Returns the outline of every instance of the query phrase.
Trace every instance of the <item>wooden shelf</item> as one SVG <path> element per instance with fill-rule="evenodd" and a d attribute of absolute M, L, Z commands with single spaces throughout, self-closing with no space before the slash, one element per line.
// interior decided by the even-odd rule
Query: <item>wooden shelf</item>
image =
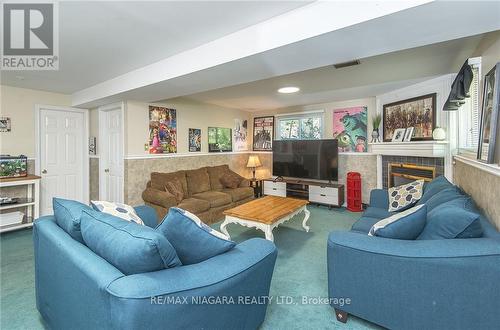
<path fill-rule="evenodd" d="M 35 205 L 35 203 L 34 199 L 28 199 L 24 198 L 19 200 L 21 201 L 16 203 L 6 204 L 0 205 L 0 210 L 4 210 L 8 209 L 25 207 L 26 206 Z"/>

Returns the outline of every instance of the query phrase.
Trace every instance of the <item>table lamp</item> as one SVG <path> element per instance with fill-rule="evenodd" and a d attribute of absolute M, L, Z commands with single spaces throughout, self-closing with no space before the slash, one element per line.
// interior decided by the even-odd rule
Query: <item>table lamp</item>
<path fill-rule="evenodd" d="M 252 180 L 256 180 L 255 171 L 256 167 L 258 167 L 262 166 L 258 156 L 256 155 L 250 155 L 248 161 L 247 166 L 248 168 L 252 168 L 253 173 L 253 177 Z"/>

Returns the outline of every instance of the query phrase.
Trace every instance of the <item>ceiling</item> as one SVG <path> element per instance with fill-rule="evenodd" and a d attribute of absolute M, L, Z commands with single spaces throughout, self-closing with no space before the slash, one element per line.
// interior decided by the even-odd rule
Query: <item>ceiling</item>
<path fill-rule="evenodd" d="M 311 1 L 132 1 L 60 1 L 59 6 L 59 50 L 60 66 L 59 71 L 2 71 L 1 84 L 70 94 L 77 91 L 200 45 L 310 3 Z"/>
<path fill-rule="evenodd" d="M 204 92 L 192 94 L 186 97 L 195 100 L 224 107 L 252 111 L 272 109 L 297 105 L 314 104 L 347 99 L 375 96 L 428 79 L 433 76 L 456 72 L 467 58 L 471 56 L 476 49 L 483 35 L 477 35 L 471 37 L 463 38 L 362 59 L 360 65 L 337 69 L 331 65 L 305 71 Z M 276 89 L 285 86 L 296 86 L 301 88 L 300 92 L 292 94 L 279 94 Z"/>

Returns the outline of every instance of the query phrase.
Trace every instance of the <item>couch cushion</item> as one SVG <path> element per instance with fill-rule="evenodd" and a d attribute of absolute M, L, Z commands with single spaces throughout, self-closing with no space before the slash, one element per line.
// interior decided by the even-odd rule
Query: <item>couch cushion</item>
<path fill-rule="evenodd" d="M 210 204 L 208 201 L 200 199 L 192 198 L 187 198 L 182 201 L 177 206 L 192 213 L 198 214 L 209 210 L 210 208 Z"/>
<path fill-rule="evenodd" d="M 237 202 L 254 196 L 254 191 L 252 187 L 239 187 L 241 188 L 229 189 L 223 189 L 222 192 L 223 192 L 230 195 L 232 199 L 233 202 Z"/>
<path fill-rule="evenodd" d="M 387 209 L 370 206 L 364 211 L 363 216 L 364 217 L 369 217 L 382 219 L 390 216 L 395 213 L 393 212 L 389 212 Z"/>
<path fill-rule="evenodd" d="M 229 240 L 224 234 L 218 232 L 206 225 L 195 215 L 179 208 L 170 208 L 168 214 L 155 230 L 162 232 L 168 240 L 174 247 L 181 261 L 185 265 L 198 263 L 225 252 L 231 249 L 235 246 L 234 242 Z"/>
<path fill-rule="evenodd" d="M 211 190 L 222 190 L 223 186 L 221 182 L 220 183 L 220 179 L 226 172 L 230 171 L 228 165 L 221 165 L 219 166 L 207 167 L 207 171 L 209 175 L 210 179 L 210 182 Z"/>
<path fill-rule="evenodd" d="M 449 201 L 463 197 L 465 196 L 460 193 L 460 192 L 455 186 L 451 186 L 451 187 L 443 189 L 435 194 L 430 198 L 426 201 L 427 209 L 428 212 L 432 211 L 434 208 L 440 205 Z"/>
<path fill-rule="evenodd" d="M 394 239 L 413 240 L 417 238 L 422 231 L 426 224 L 427 213 L 426 204 L 422 204 L 400 212 L 381 220 L 375 224 L 373 226 L 370 230 L 368 235 L 372 236 L 376 236 Z"/>
<path fill-rule="evenodd" d="M 86 244 L 92 251 L 106 260 L 127 275 L 141 273 L 150 272 L 181 265 L 175 250 L 162 233 L 146 226 L 139 225 L 134 222 L 129 222 L 105 213 L 92 210 L 84 210 L 82 214 L 81 227 L 83 238 Z"/>
<path fill-rule="evenodd" d="M 151 172 L 151 187 L 158 190 L 165 191 L 166 183 L 172 181 L 176 179 L 180 182 L 183 188 L 184 195 L 187 196 L 188 194 L 188 189 L 186 175 L 185 171 L 179 171 L 170 173 Z"/>
<path fill-rule="evenodd" d="M 434 208 L 432 211 L 428 212 L 427 219 L 427 223 L 424 229 L 417 239 L 422 240 L 443 239 L 464 238 L 474 238 L 481 237 L 483 232 L 480 220 L 480 214 L 468 210 L 468 203 L 470 202 L 468 198 L 458 198 L 442 204 Z"/>
<path fill-rule="evenodd" d="M 186 171 L 186 176 L 188 188 L 188 196 L 192 196 L 195 194 L 208 191 L 210 190 L 210 179 L 206 168 L 201 168 L 199 169 Z"/>
<path fill-rule="evenodd" d="M 439 176 L 431 181 L 431 182 L 425 184 L 424 187 L 424 191 L 422 197 L 418 202 L 417 204 L 421 204 L 425 203 L 433 196 L 437 193 L 444 189 L 453 187 L 453 183 L 452 185 L 444 176 Z"/>
<path fill-rule="evenodd" d="M 231 195 L 228 194 L 223 192 L 215 191 L 207 191 L 201 193 L 195 194 L 194 193 L 193 198 L 204 200 L 209 202 L 211 208 L 223 206 L 230 204 L 231 204 L 232 200 Z"/>
<path fill-rule="evenodd" d="M 234 172 L 231 171 L 226 173 L 220 178 L 222 185 L 226 188 L 234 189 L 238 187 L 243 180 L 243 177 L 240 176 Z"/>
<path fill-rule="evenodd" d="M 373 225 L 379 221 L 381 220 L 378 218 L 367 217 L 363 216 L 359 220 L 355 222 L 351 228 L 352 231 L 361 232 L 359 233 L 367 234 L 370 230 Z"/>
<path fill-rule="evenodd" d="M 80 224 L 81 216 L 83 210 L 91 210 L 91 207 L 77 201 L 58 198 L 53 198 L 53 209 L 55 218 L 58 225 L 60 227 L 74 239 L 80 242 L 80 243 L 84 243 L 83 238 L 81 232 Z"/>
<path fill-rule="evenodd" d="M 138 223 L 136 224 L 144 225 L 144 223 L 140 217 L 138 216 L 133 207 L 126 204 L 104 201 L 91 201 L 91 205 L 93 209 L 97 211 L 106 213 L 122 219 L 128 221 L 132 221 Z"/>
<path fill-rule="evenodd" d="M 389 212 L 397 211 L 401 211 L 410 207 L 418 202 L 422 198 L 424 180 L 418 180 L 410 183 L 394 187 L 388 188 L 389 204 Z"/>

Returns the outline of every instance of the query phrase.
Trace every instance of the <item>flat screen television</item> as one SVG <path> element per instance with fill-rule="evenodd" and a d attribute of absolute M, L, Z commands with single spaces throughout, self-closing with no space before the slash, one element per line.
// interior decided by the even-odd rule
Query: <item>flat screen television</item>
<path fill-rule="evenodd" d="M 273 141 L 273 175 L 275 176 L 299 178 L 338 181 L 338 141 L 335 139 L 325 139 L 323 140 L 279 140 Z"/>

